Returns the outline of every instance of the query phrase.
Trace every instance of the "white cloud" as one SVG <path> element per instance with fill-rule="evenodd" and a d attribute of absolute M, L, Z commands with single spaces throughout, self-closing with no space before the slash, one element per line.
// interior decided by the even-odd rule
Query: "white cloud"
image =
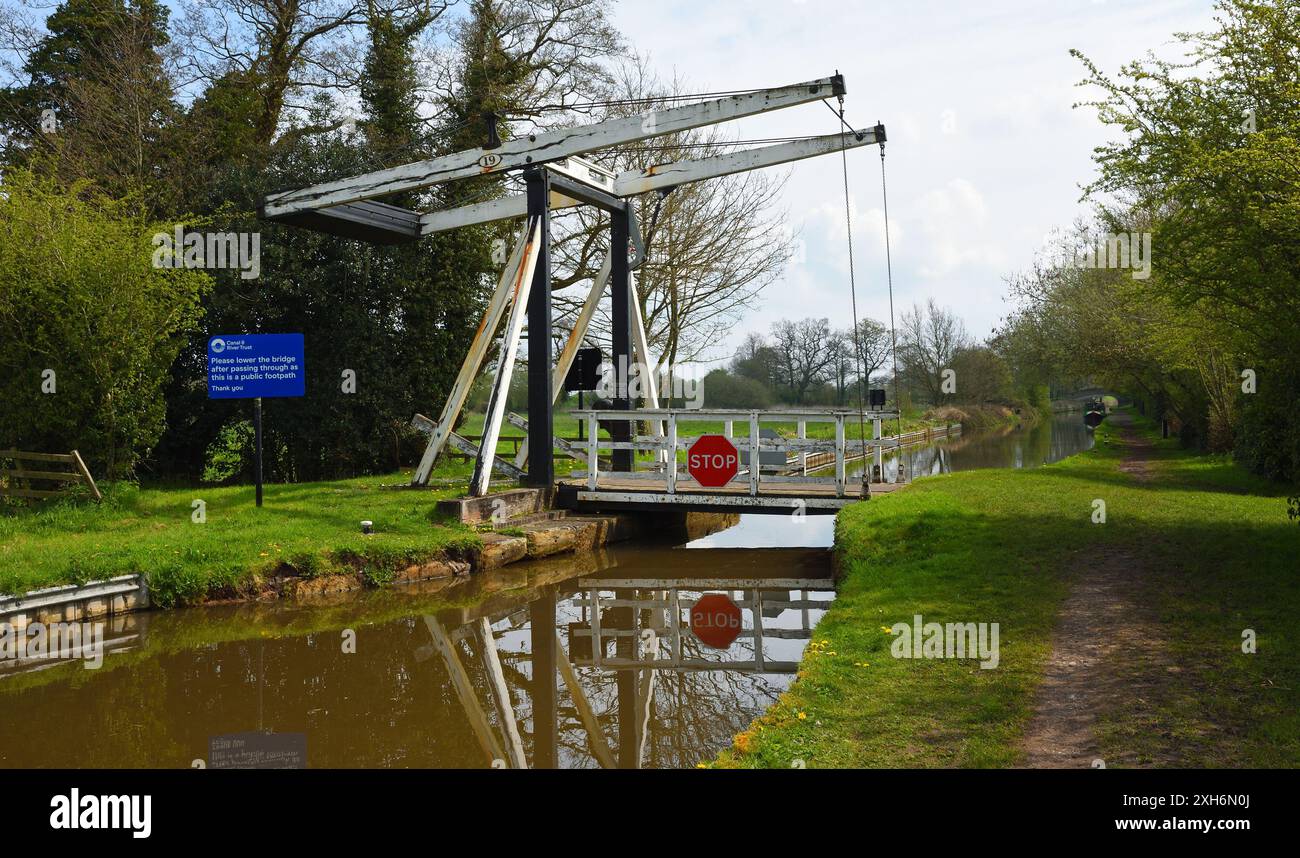
<path fill-rule="evenodd" d="M 629 41 L 667 77 L 675 72 L 700 89 L 721 90 L 780 85 L 842 72 L 847 80 L 846 116 L 857 126 L 885 123 L 896 305 L 903 307 L 931 296 L 961 314 L 973 335 L 985 336 L 1005 313 L 1002 277 L 1029 266 L 1045 232 L 1070 224 L 1082 211 L 1079 187 L 1093 178 L 1092 148 L 1115 136 L 1090 110 L 1070 107 L 1090 94 L 1074 85 L 1085 71 L 1067 52 L 1077 47 L 1109 72 L 1152 49 L 1172 59 L 1173 32 L 1206 29 L 1211 25 L 1212 0 L 1176 0 L 1097 4 L 1089 0 L 991 0 L 982 4 L 920 0 L 904 4 L 823 0 L 622 0 L 615 17 Z M 784 194 L 792 226 L 806 242 L 807 259 L 766 291 L 762 308 L 748 315 L 721 351 L 730 351 L 744 334 L 784 317 L 825 316 L 845 326 L 850 315 L 841 159 L 833 155 L 796 164 Z M 870 147 L 848 153 L 860 313 L 888 319 L 878 149 Z M 832 133 L 838 121 L 820 103 L 743 120 L 737 133 L 755 137 Z"/>

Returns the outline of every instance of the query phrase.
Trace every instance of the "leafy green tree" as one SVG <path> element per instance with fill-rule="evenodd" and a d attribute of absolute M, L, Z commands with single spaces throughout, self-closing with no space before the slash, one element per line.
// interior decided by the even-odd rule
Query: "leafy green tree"
<path fill-rule="evenodd" d="M 15 167 L 0 185 L 0 376 L 0 446 L 47 452 L 79 450 L 94 470 L 116 478 L 128 473 L 157 440 L 163 428 L 163 389 L 168 370 L 199 316 L 199 299 L 209 280 L 201 272 L 153 267 L 153 235 L 166 227 L 152 226 L 122 204 L 96 194 L 83 185 L 64 190 L 52 180 Z"/>
<path fill-rule="evenodd" d="M 7 141 L 5 161 L 31 165 L 59 176 L 65 184 L 89 179 L 112 197 L 134 196 L 155 214 L 177 203 L 181 196 L 183 166 L 174 132 L 178 110 L 161 52 L 168 46 L 168 8 L 155 0 L 66 0 L 47 18 L 47 32 L 23 65 L 28 81 L 0 93 L 0 136 Z"/>
<path fill-rule="evenodd" d="M 1149 58 L 1127 64 L 1114 79 L 1079 54 L 1089 72 L 1087 82 L 1101 91 L 1093 103 L 1103 120 L 1123 132 L 1123 138 L 1096 151 L 1100 174 L 1090 191 L 1123 197 L 1152 224 L 1156 274 L 1145 293 L 1188 320 L 1208 322 L 1196 345 L 1208 356 L 1187 371 L 1196 377 L 1182 386 L 1200 385 L 1210 431 L 1241 413 L 1237 449 L 1253 467 L 1272 476 L 1300 479 L 1300 414 L 1292 407 L 1300 369 L 1300 256 L 1300 112 L 1300 7 L 1285 0 L 1224 0 L 1218 4 L 1215 31 L 1181 36 L 1188 55 L 1186 63 Z M 1224 400 L 1225 381 L 1244 369 L 1257 371 L 1258 393 L 1240 393 L 1230 408 Z M 1165 366 L 1177 378 L 1182 368 Z"/>

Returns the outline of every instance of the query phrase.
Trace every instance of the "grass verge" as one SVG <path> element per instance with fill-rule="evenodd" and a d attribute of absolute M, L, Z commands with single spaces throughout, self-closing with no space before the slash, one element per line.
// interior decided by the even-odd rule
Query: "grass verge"
<path fill-rule="evenodd" d="M 473 532 L 457 523 L 433 522 L 434 501 L 463 493 L 463 485 L 417 492 L 392 488 L 410 478 L 402 474 L 327 482 L 266 486 L 264 507 L 255 507 L 253 487 L 220 487 L 145 489 L 126 483 L 106 486 L 102 505 L 70 498 L 0 515 L 0 593 L 16 593 L 54 584 L 77 583 L 124 574 L 143 573 L 149 581 L 152 600 L 162 607 L 199 602 L 212 595 L 235 595 L 248 589 L 258 578 L 280 572 L 306 577 L 355 572 L 370 584 L 382 584 L 403 567 L 448 555 L 472 552 L 481 542 Z M 374 534 L 361 534 L 361 520 L 374 521 Z M 202 522 L 195 502 L 202 501 Z"/>
<path fill-rule="evenodd" d="M 792 689 L 712 764 L 727 767 L 867 767 L 1014 766 L 1024 760 L 1019 745 L 1051 645 L 1059 605 L 1096 553 L 1119 548 L 1141 559 L 1140 591 L 1158 626 L 1152 633 L 1180 672 L 1157 685 L 1154 698 L 1123 701 L 1097 724 L 1103 757 L 1176 761 L 1185 766 L 1300 766 L 1300 623 L 1299 528 L 1287 519 L 1286 490 L 1248 476 L 1225 458 L 1193 456 L 1155 438 L 1148 424 L 1142 427 L 1153 444 L 1150 481 L 1141 483 L 1119 469 L 1123 454 L 1112 429 L 1101 428 L 1096 449 L 1047 467 L 1021 471 L 975 471 L 921 480 L 908 490 L 849 507 L 837 521 L 837 559 L 844 575 L 838 598 L 819 625 Z M 935 622 L 998 622 L 1002 655 L 997 669 L 983 670 L 974 660 L 910 660 L 891 657 L 889 626 L 919 614 Z M 1242 653 L 1243 630 L 1257 634 L 1257 653 Z M 1106 501 L 1106 523 L 1092 523 L 1095 500 Z"/>

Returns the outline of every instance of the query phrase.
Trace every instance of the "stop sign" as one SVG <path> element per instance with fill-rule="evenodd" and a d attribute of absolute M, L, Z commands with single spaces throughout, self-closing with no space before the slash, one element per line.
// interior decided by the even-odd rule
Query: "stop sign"
<path fill-rule="evenodd" d="M 738 471 L 739 459 L 736 447 L 723 435 L 704 435 L 697 439 L 688 450 L 687 466 L 690 476 L 703 487 L 722 487 L 734 478 Z"/>
<path fill-rule="evenodd" d="M 718 649 L 727 649 L 738 637 L 742 628 L 742 615 L 740 609 L 726 594 L 704 594 L 692 607 L 690 613 L 690 626 L 692 631 L 699 640 L 707 646 Z"/>

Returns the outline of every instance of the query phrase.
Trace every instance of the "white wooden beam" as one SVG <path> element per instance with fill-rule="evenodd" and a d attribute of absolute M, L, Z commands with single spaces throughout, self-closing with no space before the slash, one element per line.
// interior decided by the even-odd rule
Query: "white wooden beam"
<path fill-rule="evenodd" d="M 874 144 L 884 139 L 883 127 L 854 133 L 836 134 L 728 153 L 706 158 L 652 166 L 643 170 L 624 171 L 616 178 L 612 192 L 615 196 L 625 197 L 713 178 L 759 169 Z M 517 195 L 474 205 L 427 213 L 421 217 L 421 234 L 425 235 L 471 225 L 524 216 L 527 211 L 526 196 Z M 579 206 L 579 201 L 553 192 L 550 200 L 553 210 Z"/>
<path fill-rule="evenodd" d="M 540 255 L 541 219 L 537 218 L 529 224 L 530 237 L 513 291 L 512 306 L 504 337 L 495 380 L 489 400 L 483 435 L 470 489 L 471 496 L 480 497 L 488 494 L 491 472 L 491 464 L 499 437 L 520 337 L 527 310 L 527 306 L 537 262 Z"/>
<path fill-rule="evenodd" d="M 523 231 L 503 271 L 497 288 L 493 294 L 456 379 L 412 480 L 412 485 L 426 485 L 437 457 L 441 452 L 453 428 L 489 348 L 516 282 L 518 272 L 531 237 L 527 229 Z"/>
<path fill-rule="evenodd" d="M 516 138 L 492 150 L 476 148 L 359 176 L 268 196 L 263 205 L 264 216 L 272 218 L 418 190 L 449 181 L 500 172 L 714 124 L 832 97 L 844 93 L 843 80 L 839 76 L 645 113 L 637 116 L 621 117 L 594 124 Z"/>
<path fill-rule="evenodd" d="M 423 618 L 432 638 L 435 646 L 446 664 L 450 678 L 467 716 L 476 738 L 490 764 L 499 759 L 505 761 L 500 745 L 476 696 L 475 688 L 460 659 L 454 643 L 436 618 L 425 614 Z"/>

